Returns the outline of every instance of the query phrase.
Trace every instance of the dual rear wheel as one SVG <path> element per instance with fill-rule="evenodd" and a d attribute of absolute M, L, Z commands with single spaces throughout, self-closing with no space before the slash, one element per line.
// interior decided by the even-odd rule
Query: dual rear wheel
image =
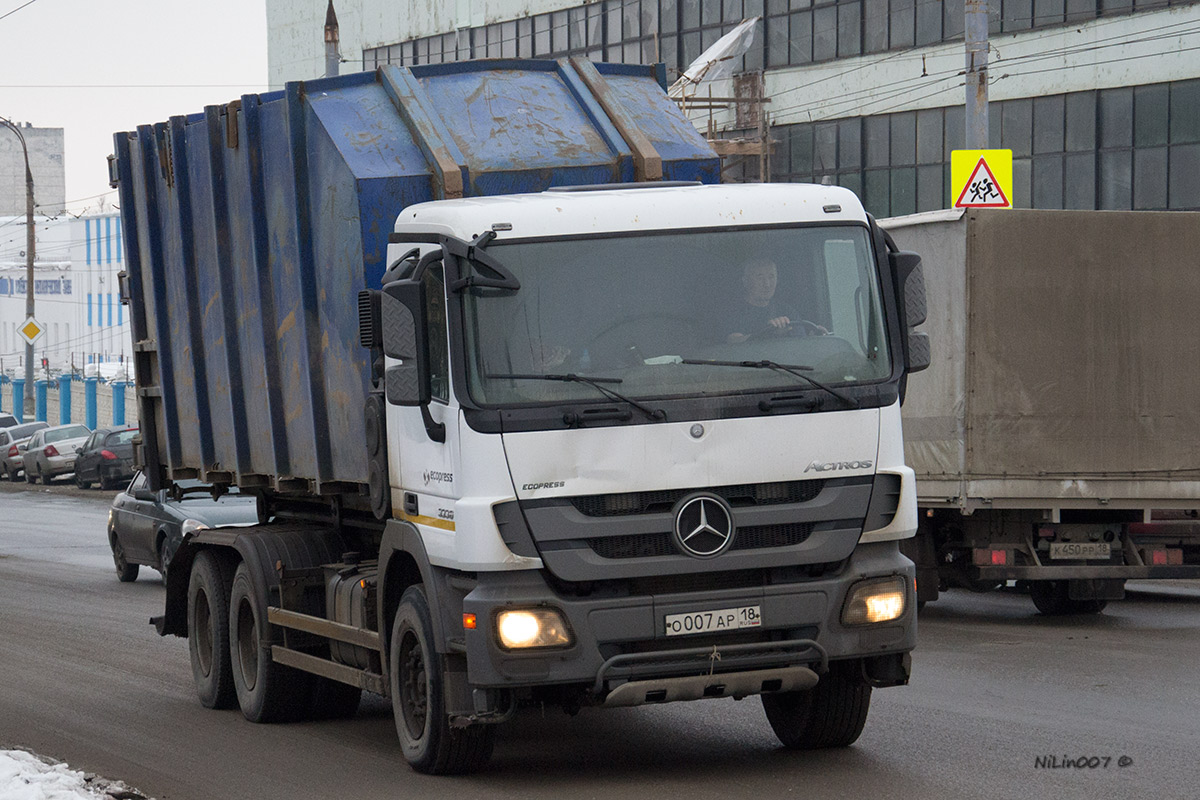
<path fill-rule="evenodd" d="M 189 650 L 195 686 L 202 705 L 211 708 L 239 707 L 248 721 L 262 723 L 293 721 L 309 718 L 345 718 L 353 716 L 359 704 L 362 689 L 276 663 L 271 654 L 271 643 L 276 640 L 266 619 L 266 592 L 245 563 L 236 564 L 211 550 L 202 550 L 194 561 L 189 582 L 188 599 Z"/>

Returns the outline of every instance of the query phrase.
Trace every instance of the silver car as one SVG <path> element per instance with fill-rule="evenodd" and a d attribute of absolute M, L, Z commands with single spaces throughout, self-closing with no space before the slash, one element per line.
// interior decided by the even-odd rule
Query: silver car
<path fill-rule="evenodd" d="M 83 444 L 91 433 L 91 429 L 83 425 L 76 424 L 51 427 L 38 431 L 31 437 L 22 456 L 26 481 L 31 484 L 36 483 L 39 478 L 46 484 L 50 483 L 55 476 L 74 472 L 76 454 L 75 449 Z"/>
<path fill-rule="evenodd" d="M 24 471 L 23 456 L 26 445 L 31 437 L 39 430 L 49 427 L 48 423 L 40 421 L 20 424 L 5 428 L 0 428 L 0 477 L 6 477 L 14 482 L 18 481 L 20 474 Z"/>

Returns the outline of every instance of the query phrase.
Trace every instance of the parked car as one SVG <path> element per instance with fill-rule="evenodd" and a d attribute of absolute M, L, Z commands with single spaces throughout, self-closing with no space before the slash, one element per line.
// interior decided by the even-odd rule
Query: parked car
<path fill-rule="evenodd" d="M 14 415 L 7 413 L 0 413 L 0 429 L 3 429 L 15 426 L 19 424 L 18 420 Z"/>
<path fill-rule="evenodd" d="M 39 479 L 45 484 L 49 484 L 56 476 L 73 472 L 75 467 L 76 448 L 84 442 L 92 431 L 82 424 L 48 427 L 35 433 L 30 439 L 22 456 L 26 481 L 31 484 L 36 483 Z"/>
<path fill-rule="evenodd" d="M 78 488 L 87 489 L 96 481 L 105 490 L 115 488 L 133 477 L 135 471 L 133 463 L 133 440 L 138 433 L 138 428 L 101 428 L 95 430 L 83 445 L 76 448 L 75 481 Z"/>
<path fill-rule="evenodd" d="M 179 495 L 173 499 L 166 490 L 152 491 L 144 474 L 139 472 L 126 489 L 115 497 L 109 515 L 108 536 L 118 577 L 121 582 L 135 581 L 141 564 L 158 570 L 165 579 L 170 562 L 185 533 L 212 527 L 253 525 L 259 521 L 256 498 L 238 494 L 236 486 L 214 501 L 211 485 L 191 480 L 178 481 Z"/>
<path fill-rule="evenodd" d="M 23 454 L 28 441 L 37 431 L 49 427 L 48 423 L 39 421 L 4 428 L 0 428 L 0 477 L 5 477 L 14 482 L 18 481 L 24 469 Z"/>

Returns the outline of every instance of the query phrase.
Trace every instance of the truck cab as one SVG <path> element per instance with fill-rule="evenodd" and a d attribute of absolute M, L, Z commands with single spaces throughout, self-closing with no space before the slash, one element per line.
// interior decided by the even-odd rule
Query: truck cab
<path fill-rule="evenodd" d="M 388 476 L 386 540 L 419 562 L 437 650 L 461 662 L 474 709 L 462 722 L 496 720 L 523 697 L 552 697 L 569 708 L 762 694 L 768 717 L 785 744 L 849 744 L 863 727 L 871 687 L 905 683 L 916 631 L 914 569 L 897 545 L 916 530 L 915 483 L 903 457 L 899 410 L 904 377 L 912 365 L 893 267 L 883 238 L 852 193 L 832 186 L 640 186 L 434 202 L 412 206 L 397 219 L 382 288 L 362 298 L 364 343 L 373 347 L 379 429 L 388 433 L 372 471 Z M 816 692 L 854 708 L 840 730 L 815 730 L 795 701 Z M 400 619 L 380 592 L 379 620 Z"/>

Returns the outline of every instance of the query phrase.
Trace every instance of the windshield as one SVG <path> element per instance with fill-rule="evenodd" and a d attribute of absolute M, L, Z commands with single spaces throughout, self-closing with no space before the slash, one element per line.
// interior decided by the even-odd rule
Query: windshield
<path fill-rule="evenodd" d="M 88 436 L 91 432 L 87 427 L 80 425 L 48 430 L 45 434 L 45 441 L 47 444 L 75 438 L 80 438 Z"/>
<path fill-rule="evenodd" d="M 466 295 L 469 391 L 484 406 L 605 399 L 593 384 L 561 378 L 571 374 L 607 380 L 603 385 L 632 398 L 697 396 L 780 389 L 810 388 L 810 383 L 779 369 L 739 369 L 743 360 L 788 365 L 825 384 L 844 385 L 882 380 L 891 374 L 881 316 L 877 275 L 865 226 L 829 226 L 632 235 L 604 238 L 490 245 L 489 252 L 521 281 L 515 293 L 473 288 Z"/>

